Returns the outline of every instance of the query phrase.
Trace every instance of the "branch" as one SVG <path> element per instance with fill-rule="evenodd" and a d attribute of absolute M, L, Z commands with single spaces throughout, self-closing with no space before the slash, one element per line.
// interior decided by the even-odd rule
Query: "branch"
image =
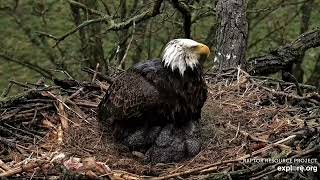
<path fill-rule="evenodd" d="M 100 72 L 97 72 L 89 68 L 85 67 L 81 69 L 83 71 L 89 74 L 95 75 L 94 74 L 96 73 L 97 78 L 107 81 L 107 83 L 112 84 L 114 80 L 113 78 L 105 75 Z"/>
<path fill-rule="evenodd" d="M 53 47 L 56 47 L 59 43 L 72 34 L 73 34 L 79 30 L 91 24 L 104 22 L 111 17 L 108 16 L 106 16 L 104 17 L 96 19 L 93 19 L 85 21 L 78 26 L 68 32 L 62 36 L 58 38 L 57 39 L 57 40 Z"/>
<path fill-rule="evenodd" d="M 133 25 L 133 29 L 131 34 L 132 34 L 131 38 L 127 47 L 125 51 L 125 53 L 120 62 L 118 68 L 121 68 L 123 65 L 125 61 L 125 59 L 129 51 L 131 44 L 132 43 L 135 31 L 135 22 Z"/>
<path fill-rule="evenodd" d="M 16 12 L 15 10 L 18 6 L 19 1 L 17 0 L 15 2 L 15 6 L 12 10 L 11 8 L 6 9 L 6 13 L 13 18 L 14 21 L 19 28 L 23 31 L 25 35 L 34 46 L 38 48 L 44 54 L 45 54 L 50 61 L 50 62 L 56 66 L 61 66 L 65 67 L 65 65 L 57 62 L 56 59 L 58 59 L 56 53 L 50 48 L 48 48 L 49 46 L 46 41 L 43 40 L 45 39 L 40 39 L 36 38 L 33 34 L 33 30 L 26 24 Z"/>
<path fill-rule="evenodd" d="M 216 14 L 215 11 L 206 11 L 208 12 L 204 12 L 196 16 L 192 16 L 191 23 L 192 24 L 194 24 L 198 22 L 198 20 L 200 20 L 208 17 L 213 16 Z"/>
<path fill-rule="evenodd" d="M 191 24 L 192 26 L 191 17 L 191 12 L 189 8 L 185 3 L 179 2 L 179 0 L 172 0 L 173 7 L 177 9 L 182 15 L 184 20 L 183 25 L 185 36 L 187 38 L 191 38 Z"/>
<path fill-rule="evenodd" d="M 0 177 L 9 177 L 19 173 L 24 172 L 28 170 L 35 169 L 33 168 L 39 167 L 46 162 L 41 160 L 37 160 L 32 162 L 31 162 L 27 164 L 23 164 L 20 166 L 10 169 L 9 170 L 4 172 L 0 174 Z"/>
<path fill-rule="evenodd" d="M 157 15 L 160 14 L 160 8 L 163 1 L 164 0 L 156 0 L 153 5 L 153 7 L 149 10 L 144 12 L 129 19 L 123 22 L 115 24 L 114 21 L 115 20 L 110 20 L 110 22 L 108 22 L 110 25 L 105 32 L 113 30 L 113 31 L 122 29 L 126 29 L 132 26 L 134 22 L 136 24 L 137 24 L 141 22 Z"/>
<path fill-rule="evenodd" d="M 56 40 L 58 40 L 58 38 L 52 35 L 45 32 L 40 31 L 36 31 L 34 32 L 40 35 L 38 36 L 44 36 L 51 39 Z"/>
<path fill-rule="evenodd" d="M 264 36 L 260 38 L 259 38 L 253 42 L 248 46 L 248 49 L 251 49 L 252 48 L 262 41 L 268 38 L 272 35 L 280 30 L 285 28 L 286 27 L 291 23 L 292 23 L 295 18 L 299 15 L 299 11 L 297 12 L 290 18 L 286 21 L 285 20 L 284 24 L 276 28 L 269 32 Z"/>
<path fill-rule="evenodd" d="M 266 55 L 257 57 L 250 58 L 248 61 L 248 73 L 255 75 L 265 75 L 277 72 L 284 69 L 289 65 L 295 62 L 306 50 L 320 46 L 320 29 L 316 29 L 316 30 L 300 35 L 296 40 L 291 43 L 285 45 L 273 51 Z"/>
<path fill-rule="evenodd" d="M 94 9 L 89 8 L 85 5 L 81 3 L 71 0 L 68 0 L 68 3 L 76 7 L 83 9 L 85 11 L 87 11 L 93 14 L 97 15 L 104 16 L 104 13 L 101 12 Z"/>
<path fill-rule="evenodd" d="M 13 62 L 17 64 L 21 65 L 30 69 L 40 74 L 44 77 L 48 79 L 52 79 L 53 75 L 48 71 L 35 64 L 33 64 L 29 62 L 22 60 L 18 60 L 8 56 L 5 54 L 0 52 L 0 59 L 7 60 L 5 61 Z"/>
<path fill-rule="evenodd" d="M 150 10 L 146 11 L 127 20 L 123 22 L 117 23 L 115 23 L 111 16 L 105 14 L 102 18 L 94 19 L 89 20 L 85 21 L 78 26 L 66 33 L 60 37 L 58 37 L 58 39 L 53 47 L 57 46 L 59 43 L 69 36 L 73 34 L 79 30 L 85 27 L 95 23 L 101 23 L 103 22 L 109 25 L 105 32 L 102 33 L 105 33 L 112 30 L 114 30 L 113 31 L 122 29 L 126 29 L 130 27 L 135 23 L 137 24 L 145 20 L 160 14 L 160 8 L 163 1 L 164 0 L 156 0 L 153 5 L 153 6 Z M 78 2 L 76 3 L 78 7 L 86 7 L 86 6 Z M 72 3 L 74 1 L 68 1 Z"/>

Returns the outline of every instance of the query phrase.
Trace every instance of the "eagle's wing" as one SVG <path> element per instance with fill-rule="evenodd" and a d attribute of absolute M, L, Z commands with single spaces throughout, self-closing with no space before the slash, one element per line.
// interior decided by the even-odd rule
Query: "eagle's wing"
<path fill-rule="evenodd" d="M 159 102 L 159 93 L 157 89 L 142 76 L 138 73 L 130 71 L 121 74 L 117 77 L 113 83 L 109 88 L 106 95 L 99 105 L 99 111 L 98 115 L 100 120 L 106 119 L 110 119 L 112 121 L 123 121 L 127 119 L 136 118 L 140 117 L 143 113 L 151 108 L 154 108 Z"/>

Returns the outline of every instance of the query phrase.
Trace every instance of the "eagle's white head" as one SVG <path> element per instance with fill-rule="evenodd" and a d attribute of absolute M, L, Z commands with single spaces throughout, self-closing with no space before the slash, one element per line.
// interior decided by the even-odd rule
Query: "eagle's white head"
<path fill-rule="evenodd" d="M 206 58 L 209 56 L 210 52 L 209 48 L 206 45 L 202 44 L 190 39 L 176 39 L 172 40 L 167 44 L 163 53 L 162 62 L 163 62 L 165 67 L 168 67 L 172 69 L 173 72 L 177 68 L 182 76 L 183 76 L 186 69 L 189 67 L 193 70 L 199 63 L 200 59 L 202 58 Z"/>

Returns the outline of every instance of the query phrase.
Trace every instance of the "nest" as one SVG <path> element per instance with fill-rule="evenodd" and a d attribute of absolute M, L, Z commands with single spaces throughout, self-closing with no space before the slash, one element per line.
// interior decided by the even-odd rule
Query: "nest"
<path fill-rule="evenodd" d="M 289 179 L 318 177 L 315 170 L 319 165 L 320 138 L 319 134 L 320 98 L 314 87 L 297 83 L 289 83 L 267 77 L 259 77 L 251 76 L 240 69 L 232 69 L 223 73 L 206 75 L 209 93 L 208 98 L 202 112 L 201 127 L 201 135 L 203 146 L 201 152 L 193 158 L 187 161 L 178 163 L 149 165 L 142 162 L 143 154 L 136 152 L 130 152 L 127 148 L 115 143 L 111 139 L 103 137 L 106 133 L 102 133 L 96 118 L 97 107 L 109 85 L 111 78 L 104 77 L 95 72 L 91 82 L 82 82 L 75 80 L 55 80 L 55 86 L 48 86 L 42 81 L 28 85 L 16 82 L 14 83 L 24 87 L 25 91 L 13 97 L 5 97 L 8 92 L 9 88 L 4 91 L 3 96 L 0 100 L 0 176 L 21 179 L 41 179 L 45 178 L 54 179 L 139 179 L 146 178 L 156 180 L 175 178 L 204 179 L 227 179 L 234 178 L 239 179 L 284 178 Z M 295 170 L 287 171 L 282 171 L 281 166 L 297 166 L 310 167 L 308 171 Z"/>

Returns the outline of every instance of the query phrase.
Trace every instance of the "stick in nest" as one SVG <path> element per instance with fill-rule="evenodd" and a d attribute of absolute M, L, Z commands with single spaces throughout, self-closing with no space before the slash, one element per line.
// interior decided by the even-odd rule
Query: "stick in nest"
<path fill-rule="evenodd" d="M 0 174 L 0 177 L 9 177 L 14 175 L 28 170 L 33 169 L 42 165 L 46 161 L 39 160 L 37 161 L 31 162 L 27 164 L 19 166 L 20 167 L 13 168 L 6 171 Z"/>
<path fill-rule="evenodd" d="M 0 158 L 0 168 L 1 168 L 6 171 L 10 170 L 10 166 L 9 168 Z"/>
<path fill-rule="evenodd" d="M 257 142 L 261 142 L 265 143 L 272 144 L 272 143 L 266 140 L 262 139 L 261 139 L 250 134 L 242 130 L 238 130 L 240 129 L 238 124 L 238 128 L 234 126 L 230 123 L 230 122 L 226 125 L 232 129 L 237 131 L 237 135 L 239 131 L 243 136 L 248 137 L 252 140 Z M 273 145 L 282 149 L 286 149 L 289 150 L 287 149 L 291 150 L 292 149 L 288 146 L 281 144 L 273 144 Z M 237 136 L 236 134 L 236 137 L 232 139 L 232 140 L 236 138 Z"/>
<path fill-rule="evenodd" d="M 91 82 L 94 83 L 96 79 L 99 67 L 99 63 L 98 62 L 95 69 L 95 73 L 94 74 Z"/>

